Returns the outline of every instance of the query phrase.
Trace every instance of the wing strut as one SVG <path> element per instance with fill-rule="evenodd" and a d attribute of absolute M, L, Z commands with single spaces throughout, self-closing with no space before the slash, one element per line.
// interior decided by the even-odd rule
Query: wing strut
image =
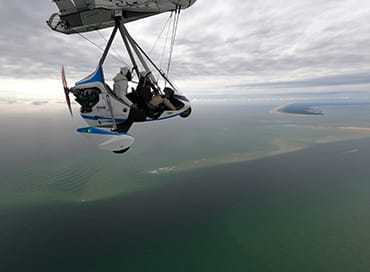
<path fill-rule="evenodd" d="M 132 39 L 123 23 L 122 22 L 119 26 L 119 29 L 122 37 L 125 42 L 126 47 L 129 52 L 131 51 L 130 48 L 129 43 L 135 52 L 135 53 L 146 72 L 150 72 L 150 70 L 148 66 L 140 52 L 137 47 L 132 41 Z M 155 79 L 151 73 L 150 76 L 153 82 L 156 82 Z M 132 63 L 136 66 L 134 67 L 137 67 L 136 63 Z"/>
<path fill-rule="evenodd" d="M 99 62 L 99 66 L 102 66 L 105 60 L 110 49 L 116 34 L 118 29 L 118 25 L 116 24 L 109 39 L 103 54 Z"/>
<path fill-rule="evenodd" d="M 122 39 L 129 55 L 131 61 L 133 65 L 133 66 L 138 78 L 140 78 L 138 67 L 133 53 L 130 46 L 125 34 L 125 28 L 123 24 L 118 19 L 116 26 L 118 27 L 121 34 Z"/>
<path fill-rule="evenodd" d="M 169 79 L 166 75 L 151 59 L 146 53 L 137 43 L 131 36 L 127 31 L 128 38 L 131 44 L 139 50 L 151 64 L 158 72 L 164 79 L 172 88 L 177 90 L 177 89 L 174 85 Z"/>
<path fill-rule="evenodd" d="M 164 79 L 173 89 L 177 90 L 177 89 L 174 85 L 168 78 L 164 72 L 157 66 L 145 52 L 137 43 L 132 37 L 127 30 L 123 23 L 120 23 L 118 26 L 119 29 L 127 50 L 130 56 L 131 62 L 133 63 L 135 70 L 138 75 L 139 76 L 137 64 L 134 56 L 132 50 L 134 51 L 140 62 L 146 71 L 149 72 L 150 70 L 144 58 L 145 57 Z M 154 75 L 149 75 L 152 77 L 152 81 L 156 83 L 156 81 L 153 76 Z"/>

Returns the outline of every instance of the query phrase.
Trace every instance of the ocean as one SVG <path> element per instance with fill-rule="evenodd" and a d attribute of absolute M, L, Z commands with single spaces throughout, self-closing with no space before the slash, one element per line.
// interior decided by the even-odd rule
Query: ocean
<path fill-rule="evenodd" d="M 178 119 L 135 126 L 132 132 L 136 139 L 134 146 L 123 156 L 97 150 L 95 146 L 75 133 L 75 126 L 81 123 L 76 117 L 71 122 L 63 105 L 22 105 L 29 113 L 26 117 L 11 109 L 13 105 L 6 105 L 1 125 L 7 128 L 0 136 L 2 153 L 0 192 L 0 271 L 289 271 L 368 271 L 370 256 L 370 189 L 368 164 L 370 156 L 370 133 L 366 129 L 367 105 L 322 107 L 323 116 L 301 116 L 278 114 L 272 111 L 277 105 L 270 104 L 215 107 L 196 104 L 193 116 L 187 120 Z M 361 113 L 361 118 L 356 118 L 356 113 Z"/>

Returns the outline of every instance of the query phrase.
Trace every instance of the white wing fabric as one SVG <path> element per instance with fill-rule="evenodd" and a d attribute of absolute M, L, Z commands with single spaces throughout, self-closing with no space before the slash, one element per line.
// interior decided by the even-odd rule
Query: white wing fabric
<path fill-rule="evenodd" d="M 53 0 L 59 9 L 59 13 L 55 13 L 51 15 L 47 23 L 53 30 L 63 33 L 68 34 L 91 31 L 113 26 L 115 23 L 115 18 L 119 17 L 123 23 L 126 23 L 165 12 L 176 10 L 178 7 L 184 9 L 191 6 L 196 0 Z"/>

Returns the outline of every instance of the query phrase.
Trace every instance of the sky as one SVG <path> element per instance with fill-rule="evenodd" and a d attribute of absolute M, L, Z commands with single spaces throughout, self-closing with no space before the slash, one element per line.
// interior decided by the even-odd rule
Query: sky
<path fill-rule="evenodd" d="M 370 0 L 261 0 L 257 1 L 245 0 L 198 0 L 192 7 L 182 12 L 174 52 L 170 78 L 186 93 L 192 95 L 212 96 L 226 93 L 247 96 L 251 93 L 268 93 L 288 91 L 353 90 L 370 90 Z M 101 51 L 78 35 L 66 35 L 50 30 L 45 22 L 53 12 L 57 12 L 57 6 L 49 0 L 15 1 L 7 0 L 0 0 L 0 81 L 0 97 L 6 98 L 23 97 L 63 98 L 60 77 L 61 64 L 64 64 L 70 85 L 92 72 L 96 67 Z M 150 51 L 169 15 L 165 14 L 127 24 L 132 35 L 145 50 Z M 106 77 L 112 77 L 122 64 L 112 58 L 107 58 Z M 104 46 L 105 42 L 100 35 L 93 33 L 85 35 L 100 46 Z M 100 31 L 105 38 L 109 35 L 109 30 Z M 120 52 L 120 44 L 116 40 L 115 49 Z"/>

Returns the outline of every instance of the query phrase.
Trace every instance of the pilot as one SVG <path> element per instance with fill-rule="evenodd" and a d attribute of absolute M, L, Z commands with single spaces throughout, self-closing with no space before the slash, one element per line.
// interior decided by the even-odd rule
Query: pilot
<path fill-rule="evenodd" d="M 116 96 L 122 99 L 127 95 L 128 86 L 128 82 L 131 81 L 132 77 L 131 73 L 128 67 L 121 67 L 120 70 L 120 72 L 116 74 L 116 75 L 113 79 L 114 82 L 113 87 L 113 91 Z"/>
<path fill-rule="evenodd" d="M 150 79 L 149 76 L 151 72 L 141 72 L 140 74 L 140 78 L 139 83 L 137 88 L 137 92 L 144 101 L 151 106 L 157 108 L 160 104 L 164 104 L 168 109 L 175 111 L 176 107 L 166 98 L 159 95 L 159 92 Z M 155 94 L 152 93 L 151 89 L 153 89 Z"/>

